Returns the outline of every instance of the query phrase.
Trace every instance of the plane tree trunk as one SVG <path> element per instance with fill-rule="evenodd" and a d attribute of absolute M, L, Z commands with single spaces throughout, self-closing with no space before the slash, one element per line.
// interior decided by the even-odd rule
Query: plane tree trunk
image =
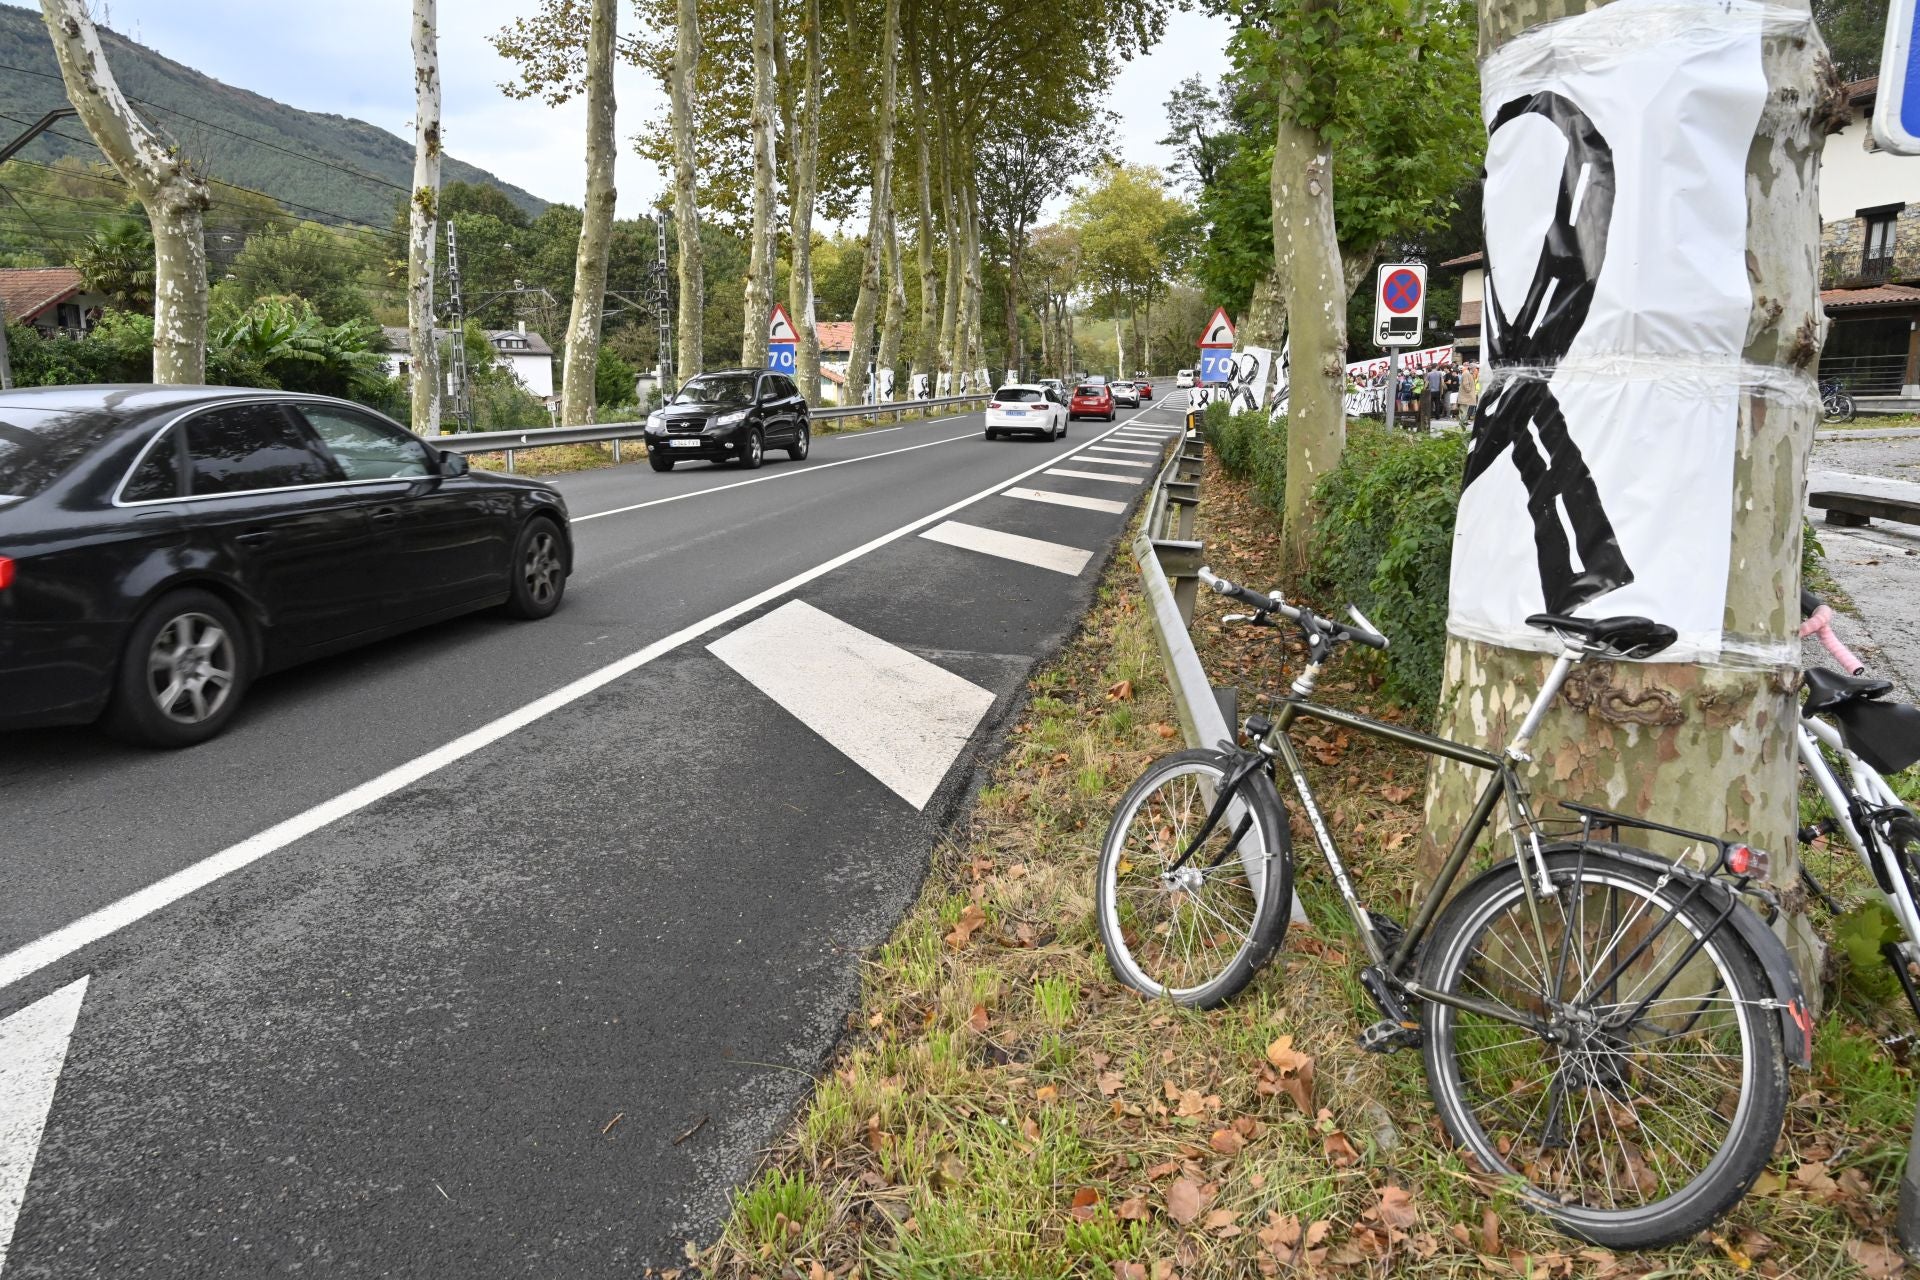
<path fill-rule="evenodd" d="M 773 52 L 775 15 L 774 0 L 754 0 L 752 45 L 753 93 L 749 132 L 754 155 L 750 261 L 745 287 L 741 361 L 747 368 L 763 368 L 767 358 L 769 320 L 773 302 L 774 264 L 777 232 L 774 203 L 776 93 Z"/>
<path fill-rule="evenodd" d="M 878 59 L 881 76 L 880 93 L 874 138 L 869 216 L 859 292 L 854 312 L 847 381 L 849 403 L 861 403 L 869 398 L 868 366 L 873 354 L 875 316 L 880 303 L 883 239 L 890 220 L 897 72 L 899 0 L 886 0 Z"/>
<path fill-rule="evenodd" d="M 678 324 L 677 377 L 683 380 L 703 371 L 704 289 L 704 256 L 701 244 L 692 96 L 701 51 L 697 0 L 677 0 L 676 41 L 669 67 L 670 121 L 674 159 L 674 215 L 677 243 Z"/>
<path fill-rule="evenodd" d="M 613 73 L 618 0 L 593 0 L 589 24 L 586 70 L 586 188 L 562 378 L 561 417 L 562 425 L 587 425 L 595 419 L 595 376 L 601 338 L 609 251 L 616 202 L 615 173 L 615 100 Z"/>
<path fill-rule="evenodd" d="M 1813 25 L 1770 18 L 1759 48 L 1766 93 L 1754 137 L 1730 140 L 1745 160 L 1745 237 L 1733 259 L 1744 262 L 1752 299 L 1745 329 L 1744 374 L 1724 374 L 1732 416 L 1731 530 L 1720 652 L 1748 655 L 1740 664 L 1664 661 L 1587 665 L 1539 730 L 1526 776 L 1540 791 L 1743 840 L 1773 853 L 1772 878 L 1786 905 L 1781 925 L 1815 995 L 1818 946 L 1806 924 L 1797 868 L 1795 751 L 1798 596 L 1806 465 L 1818 412 L 1812 383 L 1824 329 L 1818 299 L 1818 171 L 1824 135 L 1846 119 L 1845 99 Z M 1546 672 L 1551 657 L 1451 634 L 1447 643 L 1439 730 L 1468 742 L 1500 743 L 1513 734 Z M 1482 61 L 1515 40 L 1544 38 L 1538 27 L 1590 11 L 1584 0 L 1487 0 L 1480 12 Z M 1484 776 L 1438 761 L 1429 771 L 1427 832 L 1457 831 Z M 1698 477 L 1650 471 L 1640 483 L 1672 492 L 1638 499 L 1679 509 L 1696 504 Z M 1635 376 L 1674 381 L 1675 404 L 1707 394 L 1690 367 L 1673 376 L 1657 368 Z M 1430 834 L 1420 850 L 1429 874 L 1441 857 Z M 1611 613 L 1604 595 L 1578 610 L 1589 617 Z M 1698 5 L 1701 26 L 1724 22 L 1720 9 Z M 1704 371 L 1725 359 L 1702 351 L 1694 359 Z M 1632 833 L 1633 842 L 1661 846 L 1662 837 Z M 1689 252 L 1712 253 L 1729 247 L 1702 243 Z M 1687 352 L 1668 352 L 1665 359 L 1686 362 Z M 1489 237 L 1490 260 L 1503 248 Z"/>
<path fill-rule="evenodd" d="M 791 145 L 791 263 L 788 304 L 796 329 L 796 382 L 809 403 L 820 403 L 819 349 L 815 312 L 811 244 L 817 177 L 821 112 L 820 29 L 819 0 L 805 0 L 803 81 L 794 124 L 797 138 Z"/>

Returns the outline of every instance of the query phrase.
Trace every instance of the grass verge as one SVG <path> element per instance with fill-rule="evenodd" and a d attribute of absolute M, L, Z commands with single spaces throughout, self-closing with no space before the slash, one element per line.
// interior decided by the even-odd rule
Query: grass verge
<path fill-rule="evenodd" d="M 1418 1055 L 1368 1056 L 1354 1038 L 1373 1015 L 1355 980 L 1357 948 L 1324 871 L 1308 853 L 1300 888 L 1314 927 L 1292 931 L 1282 955 L 1224 1010 L 1197 1014 L 1143 1002 L 1109 976 L 1091 919 L 1093 862 L 1110 810 L 1141 767 L 1178 744 L 1171 702 L 1130 563 L 1112 566 L 1081 634 L 1031 686 L 1029 703 L 965 826 L 936 852 L 923 897 L 868 967 L 860 1008 L 840 1056 L 755 1178 L 739 1191 L 721 1240 L 699 1251 L 689 1274 L 719 1277 L 1114 1277 L 1119 1280 L 1292 1275 L 1513 1275 L 1531 1280 L 1694 1275 L 1894 1275 L 1889 1223 L 1915 1096 L 1911 1071 L 1844 1010 L 1819 1035 L 1816 1071 L 1797 1079 L 1787 1135 L 1756 1192 L 1708 1237 L 1652 1256 L 1581 1247 L 1474 1176 L 1446 1140 L 1428 1100 Z M 1401 912 L 1411 889 L 1423 760 L 1399 749 L 1338 733 L 1306 742 L 1331 827 L 1374 905 Z M 1281 585 L 1271 521 L 1242 486 L 1210 468 L 1201 524 L 1215 567 L 1237 581 Z M 1279 687 L 1286 650 L 1271 634 L 1222 630 L 1220 601 L 1206 600 L 1192 630 L 1210 673 L 1244 692 Z M 1377 710 L 1375 679 L 1356 666 L 1321 685 L 1328 702 Z"/>

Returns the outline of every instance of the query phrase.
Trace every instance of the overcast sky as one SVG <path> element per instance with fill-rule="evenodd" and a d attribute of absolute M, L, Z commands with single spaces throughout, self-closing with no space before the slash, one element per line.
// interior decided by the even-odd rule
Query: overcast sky
<path fill-rule="evenodd" d="M 208 75 L 303 109 L 358 117 L 411 140 L 412 77 L 406 0 L 322 0 L 96 0 L 96 11 L 112 28 Z M 510 68 L 493 50 L 486 37 L 519 14 L 533 10 L 532 0 L 455 0 L 440 6 L 444 136 L 450 153 L 548 200 L 580 203 L 585 179 L 580 151 L 585 109 L 576 102 L 558 109 L 506 97 L 497 87 L 510 77 Z M 1167 37 L 1153 55 L 1119 70 L 1108 103 L 1121 114 L 1120 143 L 1132 163 L 1164 164 L 1164 102 L 1177 82 L 1196 71 L 1217 75 L 1223 61 L 1225 22 L 1186 12 L 1170 18 Z M 622 137 L 664 110 L 664 97 L 648 76 L 624 66 L 616 76 Z M 664 175 L 629 151 L 623 151 L 616 176 L 621 217 L 642 213 L 662 188 Z"/>

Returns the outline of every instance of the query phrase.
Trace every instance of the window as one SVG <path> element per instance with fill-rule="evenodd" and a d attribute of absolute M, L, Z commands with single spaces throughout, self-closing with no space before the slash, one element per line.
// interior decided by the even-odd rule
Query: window
<path fill-rule="evenodd" d="M 420 478 L 432 474 L 425 446 L 417 438 L 367 416 L 329 406 L 301 405 L 300 412 L 349 480 Z"/>
<path fill-rule="evenodd" d="M 709 404 L 724 407 L 742 406 L 750 403 L 755 389 L 755 376 L 748 373 L 705 375 L 690 380 L 675 397 L 674 404 Z"/>
<path fill-rule="evenodd" d="M 998 402 L 1009 403 L 1041 402 L 1045 397 L 1041 391 L 1020 387 L 1010 387 L 996 391 L 993 398 Z"/>
<path fill-rule="evenodd" d="M 111 417 L 100 413 L 44 413 L 9 405 L 6 418 L 0 420 L 0 505 L 8 499 L 31 497 L 67 473 L 108 436 L 115 423 Z"/>
<path fill-rule="evenodd" d="M 792 378 L 785 375 L 775 375 L 774 382 L 777 394 L 789 398 L 798 397 L 800 393 Z"/>
<path fill-rule="evenodd" d="M 119 495 L 122 502 L 154 501 L 180 496 L 180 460 L 178 431 L 169 430 L 148 451 L 129 476 Z"/>
<path fill-rule="evenodd" d="M 283 406 L 272 404 L 251 404 L 213 410 L 194 417 L 186 423 L 186 439 L 191 471 L 191 492 L 196 496 L 290 487 L 336 481 L 341 478 L 328 461 L 312 446 Z"/>
<path fill-rule="evenodd" d="M 1861 274 L 1866 280 L 1879 281 L 1887 279 L 1891 273 L 1895 254 L 1897 219 L 1901 206 L 1860 211 L 1866 225 Z"/>

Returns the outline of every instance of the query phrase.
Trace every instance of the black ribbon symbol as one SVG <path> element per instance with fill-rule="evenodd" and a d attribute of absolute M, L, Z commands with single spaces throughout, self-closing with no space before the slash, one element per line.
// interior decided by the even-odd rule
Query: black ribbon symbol
<path fill-rule="evenodd" d="M 1486 278 L 1485 311 L 1491 378 L 1483 393 L 1466 465 L 1463 488 L 1470 485 L 1508 449 L 1527 491 L 1543 595 L 1549 611 L 1563 614 L 1634 580 L 1592 477 L 1548 381 L 1586 321 L 1604 259 L 1616 188 L 1611 146 L 1584 112 L 1561 94 L 1542 92 L 1506 102 L 1490 125 L 1489 136 L 1514 119 L 1534 114 L 1556 125 L 1568 142 L 1554 216 L 1519 313 L 1509 317 L 1497 299 L 1491 269 Z M 1576 572 L 1570 551 L 1577 549 L 1580 567 Z M 1567 526 L 1573 530 L 1574 548 L 1568 547 Z"/>
<path fill-rule="evenodd" d="M 1259 389 L 1253 385 L 1257 376 L 1261 371 L 1261 361 L 1249 352 L 1244 351 L 1234 357 L 1230 365 L 1228 395 L 1233 413 L 1252 412 L 1259 410 Z"/>

